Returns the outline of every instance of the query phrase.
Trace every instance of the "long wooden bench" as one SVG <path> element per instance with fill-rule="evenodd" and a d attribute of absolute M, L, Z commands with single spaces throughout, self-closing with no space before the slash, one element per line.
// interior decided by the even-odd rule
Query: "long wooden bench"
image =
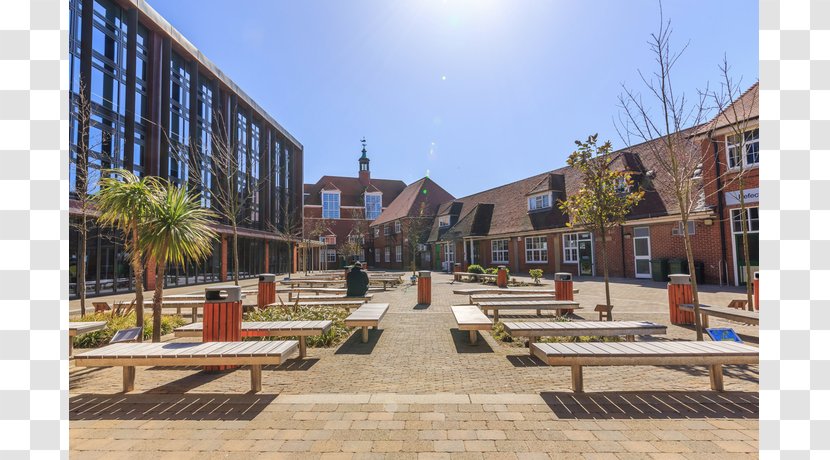
<path fill-rule="evenodd" d="M 378 328 L 379 323 L 386 313 L 389 307 L 389 303 L 366 303 L 361 306 L 355 311 L 350 314 L 345 320 L 346 327 L 362 327 L 362 343 L 368 343 L 368 327 Z"/>
<path fill-rule="evenodd" d="M 315 287 L 297 287 L 295 288 L 289 288 L 283 291 L 278 291 L 278 293 L 287 292 L 289 293 L 289 299 L 292 299 L 293 296 L 302 293 L 312 293 L 320 295 L 344 295 L 348 292 L 346 288 Z M 366 293 L 371 293 L 382 292 L 382 288 L 378 287 L 369 287 Z"/>
<path fill-rule="evenodd" d="M 483 302 L 506 301 L 542 300 L 556 300 L 555 294 L 479 294 L 470 296 L 470 304 L 477 304 Z"/>
<path fill-rule="evenodd" d="M 384 291 L 387 289 L 388 285 L 397 286 L 403 282 L 399 279 L 385 279 L 369 278 L 369 286 L 381 284 Z"/>
<path fill-rule="evenodd" d="M 372 294 L 367 294 L 363 296 L 347 296 L 344 294 L 322 295 L 317 295 L 299 294 L 293 295 L 290 292 L 288 298 L 291 303 L 298 300 L 301 302 L 306 301 L 333 301 L 348 300 L 368 302 L 372 300 L 373 296 Z"/>
<path fill-rule="evenodd" d="M 74 338 L 77 336 L 105 329 L 107 324 L 107 321 L 95 321 L 91 322 L 69 322 L 69 326 L 68 330 L 69 334 L 69 349 L 68 351 L 70 359 L 74 354 Z"/>
<path fill-rule="evenodd" d="M 748 311 L 725 308 L 720 308 L 702 304 L 700 305 L 701 321 L 703 328 L 709 327 L 709 316 L 717 317 L 728 320 L 746 324 L 759 325 L 759 321 L 760 317 L 758 311 Z M 679 308 L 686 311 L 694 311 L 694 304 L 680 304 Z"/>
<path fill-rule="evenodd" d="M 465 331 L 469 331 L 470 344 L 476 344 L 479 330 L 491 330 L 494 322 L 488 317 L 475 305 L 457 305 L 451 307 L 454 318 L 459 330 Z"/>
<path fill-rule="evenodd" d="M 478 303 L 479 308 L 486 313 L 490 310 L 493 310 L 495 323 L 499 321 L 499 310 L 536 310 L 538 316 L 542 310 L 555 310 L 560 317 L 563 310 L 569 310 L 582 309 L 576 301 L 554 300 L 530 300 L 528 301 L 496 301 L 482 302 Z"/>
<path fill-rule="evenodd" d="M 344 280 L 332 280 L 310 279 L 292 279 L 290 280 L 284 280 L 280 281 L 281 284 L 286 285 L 293 287 L 299 287 L 303 285 L 310 287 L 319 287 L 340 286 L 344 286 Z"/>
<path fill-rule="evenodd" d="M 365 304 L 365 302 L 361 300 L 355 300 L 337 299 L 339 300 L 321 301 L 312 301 L 308 300 L 292 301 L 284 303 L 278 302 L 266 305 L 265 308 L 269 308 L 273 307 L 282 308 L 307 307 L 309 308 L 318 307 L 342 307 L 349 310 L 359 308 Z"/>
<path fill-rule="evenodd" d="M 332 326 L 332 320 L 321 320 L 317 321 L 278 321 L 256 322 L 242 322 L 241 337 L 302 337 L 299 341 L 299 358 L 305 358 L 307 349 L 305 337 L 322 335 L 328 332 Z M 174 334 L 176 338 L 185 337 L 202 337 L 203 329 L 203 322 L 189 324 L 175 329 Z"/>
<path fill-rule="evenodd" d="M 494 274 L 473 273 L 467 272 L 453 272 L 454 281 L 463 281 L 463 278 L 467 278 L 472 281 L 477 282 L 482 279 L 489 279 L 496 280 L 498 275 Z"/>
<path fill-rule="evenodd" d="M 529 322 L 503 322 L 505 331 L 513 337 L 528 337 L 531 343 L 535 342 L 539 337 L 548 336 L 625 336 L 628 341 L 633 341 L 636 335 L 644 335 L 667 334 L 667 326 L 645 321 L 570 321 L 548 322 Z"/>
<path fill-rule="evenodd" d="M 217 342 L 195 343 L 125 343 L 113 344 L 77 355 L 75 359 L 75 366 L 100 367 L 123 366 L 123 391 L 128 392 L 134 390 L 135 366 L 186 366 L 209 365 L 250 365 L 251 373 L 251 388 L 254 393 L 262 390 L 262 365 L 279 365 L 298 352 L 298 340 L 282 341 Z"/>
<path fill-rule="evenodd" d="M 745 344 L 733 342 L 715 342 L 661 341 L 659 342 L 628 342 L 606 343 L 593 342 L 583 343 L 531 343 L 531 354 L 552 366 L 571 366 L 572 390 L 576 392 L 583 392 L 582 366 L 695 365 L 709 365 L 710 386 L 713 390 L 723 391 L 722 364 L 757 364 L 759 360 L 758 349 Z"/>

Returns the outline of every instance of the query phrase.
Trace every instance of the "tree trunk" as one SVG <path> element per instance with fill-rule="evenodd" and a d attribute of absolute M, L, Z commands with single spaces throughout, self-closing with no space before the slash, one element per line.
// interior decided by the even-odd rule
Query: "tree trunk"
<path fill-rule="evenodd" d="M 688 266 L 689 264 L 690 280 L 693 296 L 694 312 L 694 316 L 696 335 L 696 340 L 703 341 L 703 333 L 701 323 L 700 307 L 697 284 L 696 275 L 694 268 L 694 262 L 690 239 L 688 231 L 688 217 L 684 217 L 683 221 L 683 230 L 684 244 Z"/>
<path fill-rule="evenodd" d="M 137 222 L 133 222 L 132 226 L 131 247 L 131 259 L 134 277 L 134 285 L 136 304 L 136 327 L 143 327 L 144 321 L 143 274 L 144 268 L 139 247 Z M 143 342 L 143 333 L 138 336 L 138 342 Z"/>
<path fill-rule="evenodd" d="M 741 170 L 739 178 L 739 192 L 740 216 L 742 240 L 742 247 L 744 258 L 744 265 L 746 284 L 746 295 L 748 310 L 754 312 L 753 297 L 753 288 L 751 280 L 751 273 L 748 236 L 748 211 L 746 208 L 744 198 L 744 191 L 743 170 Z"/>
<path fill-rule="evenodd" d="M 166 277 L 166 262 L 157 259 L 156 264 L 156 282 L 153 299 L 153 321 L 152 342 L 160 342 L 161 325 L 162 303 L 165 275 Z"/>
<path fill-rule="evenodd" d="M 81 224 L 79 230 L 80 242 L 79 242 L 76 283 L 78 294 L 80 301 L 80 306 L 81 316 L 86 315 L 86 274 L 87 266 L 86 259 L 88 230 L 86 216 L 82 214 L 81 219 Z"/>
<path fill-rule="evenodd" d="M 603 229 L 602 234 L 602 246 L 603 268 L 605 289 L 606 301 L 606 306 L 611 307 L 610 294 L 610 285 L 608 271 L 607 244 L 606 232 Z"/>
<path fill-rule="evenodd" d="M 234 222 L 233 228 L 232 241 L 233 249 L 232 247 L 233 255 L 233 261 L 234 281 L 234 285 L 239 285 L 239 266 L 238 243 L 238 236 L 237 227 Z"/>

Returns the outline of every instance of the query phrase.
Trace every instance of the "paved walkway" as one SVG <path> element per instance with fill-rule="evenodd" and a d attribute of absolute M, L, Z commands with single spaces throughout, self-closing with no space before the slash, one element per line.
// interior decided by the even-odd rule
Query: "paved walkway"
<path fill-rule="evenodd" d="M 486 332 L 477 346 L 468 346 L 466 334 L 455 330 L 449 305 L 467 302 L 465 297 L 452 294 L 452 289 L 467 283 L 451 283 L 451 277 L 435 273 L 433 283 L 434 302 L 428 307 L 415 306 L 415 288 L 407 286 L 375 295 L 375 302 L 390 302 L 390 310 L 367 344 L 360 343 L 359 331 L 338 348 L 309 350 L 309 358 L 263 371 L 263 394 L 248 395 L 249 373 L 244 370 L 219 375 L 199 373 L 196 368 L 139 368 L 135 393 L 120 395 L 121 369 L 70 369 L 71 448 L 81 458 L 118 450 L 118 457 L 154 458 L 168 451 L 173 459 L 203 449 L 220 458 L 238 451 L 287 454 L 286 458 L 318 458 L 325 454 L 342 454 L 342 458 L 385 457 L 391 452 L 404 459 L 435 454 L 440 458 L 547 458 L 547 453 L 557 458 L 628 458 L 676 457 L 695 458 L 728 452 L 757 455 L 758 366 L 731 366 L 725 369 L 726 394 L 711 393 L 704 367 L 605 367 L 585 369 L 585 395 L 575 396 L 569 391 L 569 369 L 544 366 L 518 344 L 499 344 Z M 669 324 L 664 283 L 634 283 L 627 279 L 612 286 L 615 320 L 642 319 Z M 577 281 L 584 317 L 594 319 L 593 304 L 604 303 L 602 281 Z M 701 295 L 703 303 L 724 304 L 741 293 L 734 289 L 729 292 L 706 292 Z M 692 328 L 670 326 L 665 340 L 693 340 Z M 727 324 L 757 343 L 757 328 L 712 320 L 712 326 Z"/>

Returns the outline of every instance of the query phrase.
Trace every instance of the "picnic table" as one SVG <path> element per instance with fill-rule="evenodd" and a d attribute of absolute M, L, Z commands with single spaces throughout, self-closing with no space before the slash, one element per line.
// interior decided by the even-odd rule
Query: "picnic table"
<path fill-rule="evenodd" d="M 759 313 L 755 311 L 747 311 L 727 308 L 723 308 L 700 304 L 701 322 L 704 328 L 709 327 L 709 316 L 720 317 L 720 318 L 746 324 L 759 325 Z M 694 304 L 680 304 L 679 309 L 686 311 L 694 311 Z"/>
<path fill-rule="evenodd" d="M 69 333 L 69 357 L 73 357 L 74 353 L 74 339 L 76 336 L 105 329 L 107 322 L 105 321 L 95 321 L 91 322 L 70 322 L 68 331 Z"/>
<path fill-rule="evenodd" d="M 494 314 L 494 322 L 499 322 L 499 310 L 537 310 L 537 315 L 541 315 L 541 310 L 556 310 L 557 315 L 561 315 L 563 310 L 568 310 L 581 309 L 578 302 L 561 300 L 520 300 L 516 301 L 491 301 L 478 303 L 479 308 L 483 310 L 486 314 L 489 310 L 493 310 Z"/>

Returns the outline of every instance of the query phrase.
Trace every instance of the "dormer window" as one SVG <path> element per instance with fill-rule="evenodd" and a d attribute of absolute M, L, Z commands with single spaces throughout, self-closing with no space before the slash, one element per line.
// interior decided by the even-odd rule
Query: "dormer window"
<path fill-rule="evenodd" d="M 630 191 L 630 187 L 627 183 L 626 178 L 625 176 L 621 176 L 617 178 L 617 182 L 615 188 L 616 192 L 619 193 L 626 193 Z"/>
<path fill-rule="evenodd" d="M 551 207 L 551 192 L 545 192 L 545 193 L 534 195 L 528 197 L 528 210 L 531 211 L 539 210 L 549 208 Z"/>
<path fill-rule="evenodd" d="M 382 210 L 382 194 L 378 193 L 365 193 L 364 197 L 365 207 L 365 215 L 367 220 L 373 220 L 377 219 L 380 215 Z"/>
<path fill-rule="evenodd" d="M 439 228 L 449 227 L 450 223 L 450 216 L 440 216 L 439 219 L 438 224 L 439 222 Z"/>
<path fill-rule="evenodd" d="M 340 192 L 322 192 L 322 217 L 325 219 L 340 219 Z"/>
<path fill-rule="evenodd" d="M 401 233 L 401 223 L 399 220 L 394 222 L 394 233 L 399 234 L 397 233 Z"/>

